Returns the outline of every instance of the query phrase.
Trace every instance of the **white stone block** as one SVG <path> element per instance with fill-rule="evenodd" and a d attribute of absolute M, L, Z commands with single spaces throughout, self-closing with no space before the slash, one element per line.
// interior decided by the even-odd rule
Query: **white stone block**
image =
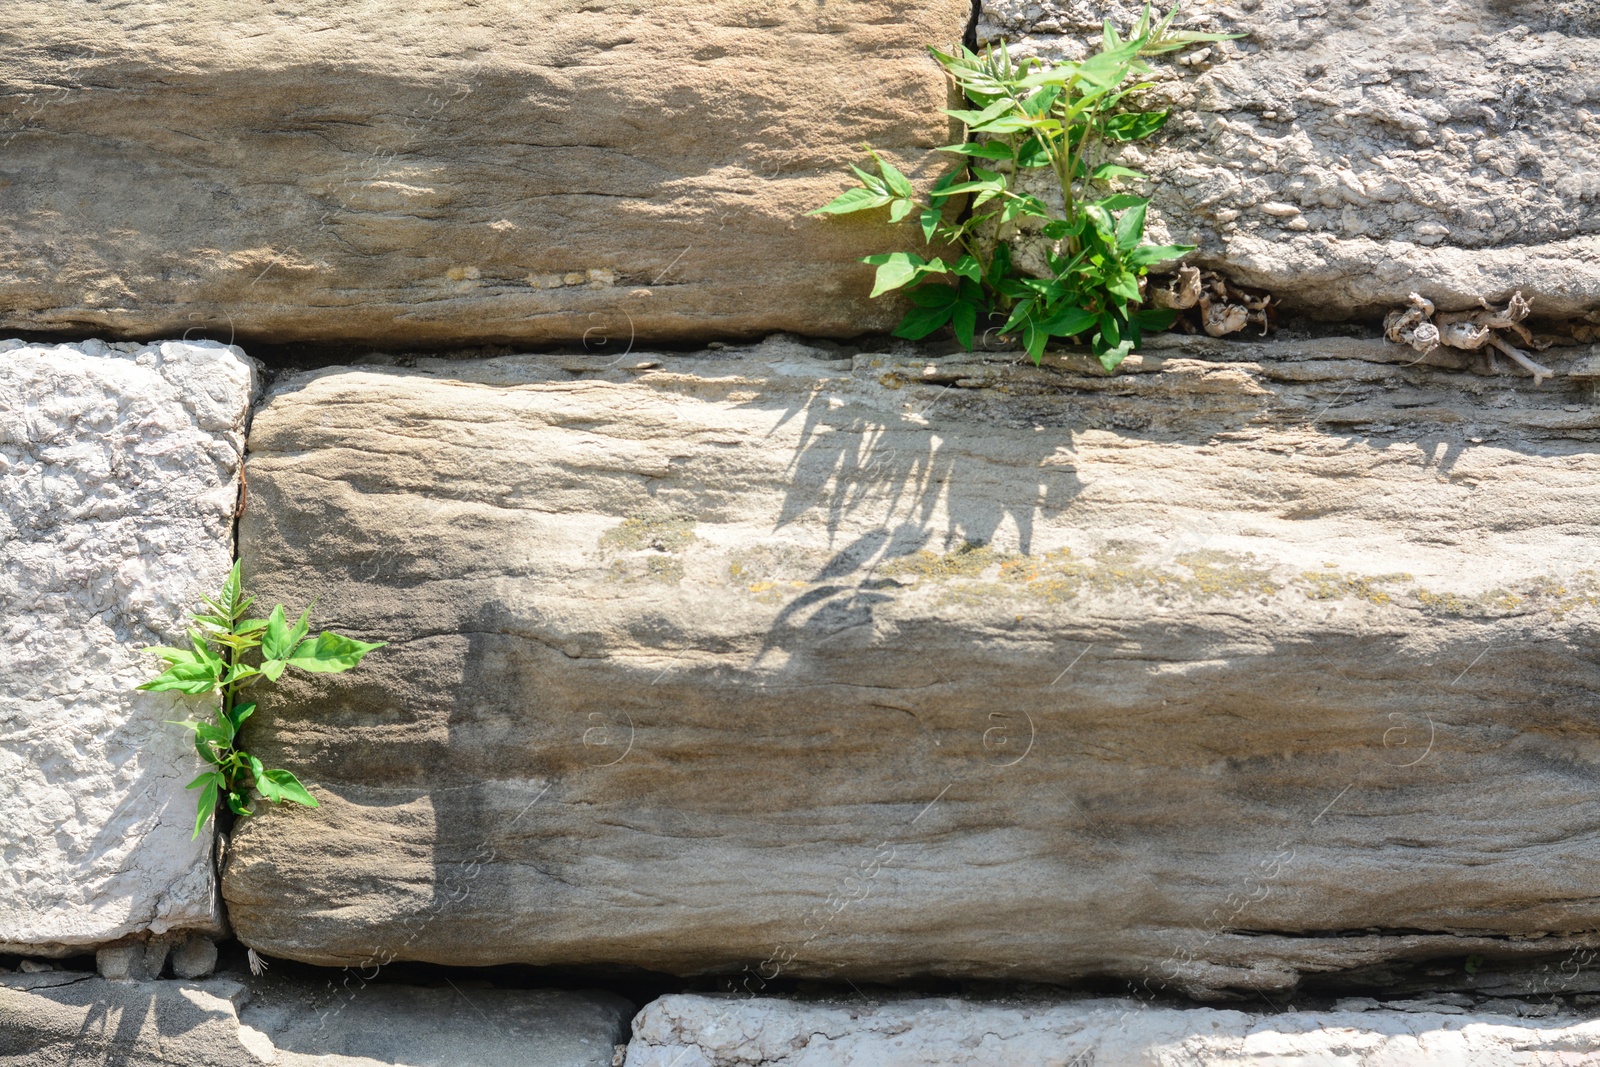
<path fill-rule="evenodd" d="M 160 666 L 142 647 L 182 641 L 186 611 L 219 586 L 230 566 L 244 432 L 256 375 L 240 349 L 215 343 L 39 345 L 0 341 L 0 950 L 62 956 L 142 932 L 219 927 L 210 831 L 191 841 L 195 797 L 183 788 L 201 769 L 187 732 L 163 721 L 187 717 L 199 703 L 193 698 L 133 691 Z"/>

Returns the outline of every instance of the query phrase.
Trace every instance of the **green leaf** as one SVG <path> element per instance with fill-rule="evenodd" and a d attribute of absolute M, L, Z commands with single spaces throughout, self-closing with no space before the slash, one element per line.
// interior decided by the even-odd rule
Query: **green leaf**
<path fill-rule="evenodd" d="M 303 641 L 288 659 L 290 665 L 314 673 L 336 673 L 352 669 L 370 652 L 387 644 L 386 642 L 367 643 L 330 632 L 323 632 L 314 640 Z"/>
<path fill-rule="evenodd" d="M 929 335 L 949 322 L 952 315 L 952 306 L 948 303 L 938 307 L 913 307 L 904 317 L 891 335 L 910 340 L 919 340 Z"/>
<path fill-rule="evenodd" d="M 232 685 L 258 675 L 262 672 L 256 667 L 241 662 L 234 664 L 225 677 L 224 684 Z"/>
<path fill-rule="evenodd" d="M 932 243 L 935 235 L 942 221 L 942 212 L 934 207 L 923 208 L 919 218 L 919 224 L 926 242 Z"/>
<path fill-rule="evenodd" d="M 227 715 L 233 726 L 236 734 L 243 724 L 253 713 L 256 709 L 256 703 L 236 704 Z"/>
<path fill-rule="evenodd" d="M 1141 180 L 1149 179 L 1149 175 L 1137 170 L 1116 164 L 1107 163 L 1095 168 L 1091 176 L 1096 181 L 1107 181 L 1111 179 L 1120 177 Z"/>
<path fill-rule="evenodd" d="M 276 787 L 277 802 L 289 801 L 313 808 L 320 806 L 318 802 L 290 771 L 280 769 L 266 770 L 257 778 L 258 788 L 263 779 Z"/>
<path fill-rule="evenodd" d="M 193 789 L 201 786 L 209 782 L 219 785 L 224 784 L 224 777 L 220 772 L 214 771 L 207 771 L 199 775 L 186 786 L 186 789 Z"/>
<path fill-rule="evenodd" d="M 813 216 L 847 214 L 884 206 L 891 202 L 890 196 L 860 187 L 847 190 L 825 205 L 809 213 Z"/>
<path fill-rule="evenodd" d="M 1126 357 L 1132 351 L 1133 341 L 1123 340 L 1113 346 L 1104 349 L 1097 353 L 1097 357 L 1104 368 L 1108 371 L 1114 370 Z"/>
<path fill-rule="evenodd" d="M 1057 312 L 1053 316 L 1039 324 L 1039 329 L 1050 335 L 1068 337 L 1078 335 L 1093 326 L 1097 320 L 1097 315 L 1082 308 L 1069 306 Z"/>
<path fill-rule="evenodd" d="M 1043 353 L 1049 340 L 1049 334 L 1030 323 L 1024 327 L 1024 348 L 1036 364 L 1041 362 Z"/>
<path fill-rule="evenodd" d="M 951 323 L 955 336 L 965 349 L 970 351 L 974 349 L 975 331 L 978 309 L 974 303 L 964 300 L 954 305 L 951 316 Z"/>
<path fill-rule="evenodd" d="M 217 755 L 212 745 L 196 733 L 193 739 L 195 749 L 204 761 L 215 766 L 221 766 L 224 760 Z"/>
<path fill-rule="evenodd" d="M 197 738 L 207 741 L 225 748 L 231 747 L 234 733 L 231 721 L 226 727 L 219 724 L 204 723 L 196 724 L 194 728 Z"/>
<path fill-rule="evenodd" d="M 1169 308 L 1152 308 L 1139 311 L 1134 317 L 1134 321 L 1143 330 L 1164 330 L 1170 328 L 1176 320 L 1177 314 L 1176 310 Z"/>
<path fill-rule="evenodd" d="M 878 165 L 888 189 L 900 197 L 909 198 L 914 196 L 914 191 L 911 183 L 907 177 L 892 164 L 875 152 L 871 153 Z"/>
<path fill-rule="evenodd" d="M 1037 136 L 1033 136 L 1023 141 L 1017 155 L 1017 165 L 1022 168 L 1039 168 L 1052 165 L 1048 147 L 1044 140 Z"/>
<path fill-rule="evenodd" d="M 1170 117 L 1170 110 L 1162 110 L 1153 112 L 1130 112 L 1112 116 L 1106 119 L 1102 125 L 1103 135 L 1110 140 L 1127 142 L 1147 138 L 1161 129 Z"/>
<path fill-rule="evenodd" d="M 950 269 L 954 274 L 980 283 L 983 278 L 982 267 L 978 260 L 970 254 L 963 254 Z"/>
<path fill-rule="evenodd" d="M 250 808 L 242 796 L 238 792 L 229 791 L 226 795 L 226 802 L 228 806 L 236 815 L 247 816 L 252 813 Z"/>
<path fill-rule="evenodd" d="M 276 605 L 267 621 L 261 647 L 263 657 L 267 659 L 286 659 L 291 653 L 309 634 L 310 607 L 305 610 L 293 627 L 288 626 L 286 614 L 282 605 Z"/>
<path fill-rule="evenodd" d="M 850 168 L 867 190 L 892 198 L 892 192 L 881 178 L 851 163 Z"/>
<path fill-rule="evenodd" d="M 1107 291 L 1127 302 L 1137 301 L 1140 295 L 1136 276 L 1126 271 L 1116 271 L 1105 278 L 1104 284 Z"/>
<path fill-rule="evenodd" d="M 1148 204 L 1141 203 L 1126 209 L 1118 219 L 1115 231 L 1118 251 L 1127 252 L 1138 246 L 1143 236 Z"/>
<path fill-rule="evenodd" d="M 926 260 L 914 253 L 896 252 L 863 257 L 862 262 L 878 267 L 874 287 L 870 296 L 875 297 L 910 284 L 926 273 L 946 273 L 948 269 L 940 259 Z"/>
<path fill-rule="evenodd" d="M 176 662 L 155 678 L 136 686 L 138 690 L 158 692 L 165 691 L 176 691 L 191 695 L 199 695 L 211 692 L 219 688 L 221 683 L 221 660 Z"/>
<path fill-rule="evenodd" d="M 1130 252 L 1125 258 L 1125 262 L 1129 267 L 1142 268 L 1174 260 L 1194 250 L 1196 246 L 1182 245 L 1142 245 Z"/>
<path fill-rule="evenodd" d="M 1012 149 L 1003 141 L 992 140 L 983 142 L 967 142 L 960 144 L 940 147 L 939 151 L 948 152 L 971 157 L 995 160 L 1011 160 L 1013 156 Z"/>
<path fill-rule="evenodd" d="M 996 101 L 981 111 L 959 110 L 944 110 L 944 114 L 959 120 L 969 127 L 977 127 L 982 126 L 1011 111 L 1015 106 L 1010 98 L 1006 97 Z"/>
<path fill-rule="evenodd" d="M 213 772 L 214 778 L 205 784 L 197 803 L 197 815 L 191 840 L 197 838 L 201 829 L 215 810 L 218 798 L 218 791 L 222 778 L 220 774 Z"/>
<path fill-rule="evenodd" d="M 914 206 L 913 201 L 906 199 L 896 199 L 890 203 L 889 222 L 892 224 L 901 222 L 907 217 Z"/>
<path fill-rule="evenodd" d="M 1122 211 L 1141 204 L 1148 205 L 1150 199 L 1124 193 L 1118 193 L 1095 201 L 1094 205 L 1110 212 Z"/>
<path fill-rule="evenodd" d="M 956 292 L 952 286 L 930 282 L 908 291 L 905 295 L 915 306 L 925 308 L 945 308 L 956 301 Z"/>
<path fill-rule="evenodd" d="M 273 659 L 263 661 L 259 673 L 269 681 L 276 682 L 288 665 L 288 661 L 284 659 Z"/>

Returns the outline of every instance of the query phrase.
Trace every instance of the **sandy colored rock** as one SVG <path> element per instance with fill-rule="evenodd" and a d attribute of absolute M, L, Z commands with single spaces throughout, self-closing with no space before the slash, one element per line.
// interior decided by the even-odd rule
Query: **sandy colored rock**
<path fill-rule="evenodd" d="M 894 323 L 899 309 L 867 298 L 872 271 L 856 258 L 895 248 L 896 235 L 868 220 L 838 222 L 801 217 L 849 186 L 846 163 L 866 161 L 861 142 L 878 144 L 927 184 L 943 164 L 930 149 L 949 140 L 943 79 L 924 47 L 959 40 L 971 16 L 967 0 L 754 4 L 738 0 L 489 0 L 251 3 L 165 0 L 155 5 L 111 0 L 69 12 L 43 0 L 24 0 L 0 9 L 0 92 L 11 102 L 0 124 L 0 181 L 8 200 L 0 225 L 0 327 L 145 338 L 180 334 L 246 341 L 347 341 L 373 345 L 564 341 L 612 354 L 637 338 L 754 336 L 775 328 L 848 335 Z"/>
<path fill-rule="evenodd" d="M 1183 25 L 1249 36 L 1160 59 L 1151 104 L 1175 109 L 1167 129 L 1123 160 L 1155 176 L 1152 238 L 1200 245 L 1195 261 L 1330 317 L 1402 307 L 1414 289 L 1449 311 L 1477 306 L 1478 297 L 1503 300 L 1519 289 L 1531 298 L 1536 316 L 1570 316 L 1600 307 L 1600 13 L 1588 0 L 1381 0 L 1369 3 L 1186 4 Z M 1007 39 L 1018 54 L 1079 58 L 1108 16 L 1126 29 L 1144 5 L 1125 0 L 983 0 L 977 35 L 985 42 Z"/>
<path fill-rule="evenodd" d="M 327 627 L 391 644 L 350 674 L 285 684 L 250 724 L 251 750 L 302 775 L 324 806 L 253 817 L 236 834 L 223 884 L 237 936 L 266 954 L 335 965 L 398 957 L 456 964 L 624 964 L 680 973 L 751 970 L 861 980 L 932 974 L 1056 980 L 1108 974 L 1195 990 L 1292 987 L 1303 974 L 1437 958 L 1559 957 L 1595 942 L 1600 802 L 1584 767 L 1600 758 L 1598 410 L 1566 376 L 1543 386 L 1421 364 L 1409 348 L 1352 339 L 1258 345 L 1169 338 L 1109 378 L 1076 354 L 1034 369 L 1010 353 L 938 360 L 864 353 L 846 361 L 778 338 L 756 348 L 689 356 L 636 353 L 624 362 L 553 356 L 316 371 L 284 378 L 254 417 L 241 550 L 249 580 L 267 602 L 316 600 Z"/>
<path fill-rule="evenodd" d="M 164 722 L 187 717 L 195 705 L 186 697 L 132 691 L 160 667 L 141 647 L 183 641 L 187 610 L 218 588 L 231 566 L 240 461 L 253 383 L 253 369 L 240 351 L 211 342 L 108 346 L 98 341 L 51 347 L 4 340 L 0 345 L 0 857 L 0 950 L 68 955 L 132 935 L 190 928 L 215 929 L 219 923 L 209 832 L 191 841 L 195 797 L 183 788 L 201 769 L 188 732 Z"/>
<path fill-rule="evenodd" d="M 648 1004 L 637 1019 L 625 1067 L 818 1067 L 846 1063 L 860 1067 L 965 1067 L 970 1064 L 1005 1064 L 1009 1067 L 1229 1067 L 1265 1064 L 1437 1067 L 1518 1065 L 1558 1067 L 1584 1061 L 1600 1044 L 1600 1022 L 1574 1017 L 1534 1021 L 1510 1018 L 1490 1012 L 1312 1011 L 1273 1012 L 1167 1008 L 1133 1000 L 1089 999 L 1071 1002 L 932 999 L 806 1001 L 675 995 Z"/>

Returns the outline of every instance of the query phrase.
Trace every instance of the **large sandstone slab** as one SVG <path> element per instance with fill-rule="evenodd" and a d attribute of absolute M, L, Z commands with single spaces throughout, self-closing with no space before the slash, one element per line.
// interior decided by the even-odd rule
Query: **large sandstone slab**
<path fill-rule="evenodd" d="M 195 799 L 183 789 L 201 765 L 186 732 L 162 721 L 185 718 L 194 705 L 181 696 L 132 692 L 158 665 L 140 648 L 182 640 L 186 611 L 219 587 L 231 565 L 244 431 L 253 389 L 253 368 L 239 350 L 214 343 L 32 345 L 0 341 L 0 895 L 0 950 L 64 955 L 141 932 L 215 928 L 219 921 L 210 833 L 191 841 Z"/>
<path fill-rule="evenodd" d="M 336 989 L 318 979 L 283 980 L 221 977 L 202 982 L 114 982 L 68 971 L 0 978 L 0 1067 L 258 1067 L 264 1063 L 282 1067 L 498 1067 L 513 1063 L 530 1067 L 611 1067 L 633 1006 L 613 993 L 485 988 L 464 979 L 437 988 L 346 982 Z"/>
<path fill-rule="evenodd" d="M 1111 975 L 1197 990 L 1291 987 L 1303 974 L 1437 958 L 1551 956 L 1599 943 L 1600 805 L 1591 770 L 1600 757 L 1599 415 L 1587 380 L 1561 376 L 1544 387 L 1421 364 L 1408 349 L 1355 339 L 1263 345 L 1170 340 L 1109 378 L 1075 355 L 1034 370 L 1010 354 L 939 360 L 865 354 L 847 360 L 776 340 L 703 356 L 537 357 L 330 369 L 284 378 L 255 416 L 240 546 L 250 582 L 269 600 L 316 600 L 330 628 L 392 643 L 350 674 L 287 685 L 252 725 L 251 746 L 309 781 L 324 807 L 260 815 L 237 833 L 223 885 L 238 936 L 265 953 L 332 965 L 400 957 L 449 963 L 624 964 L 682 973 L 733 971 L 876 979 L 932 974 L 1048 979 Z"/>
<path fill-rule="evenodd" d="M 1267 1064 L 1436 1067 L 1511 1067 L 1559 1067 L 1588 1061 L 1600 1047 L 1600 1021 L 1573 1017 L 1534 1020 L 1446 1004 L 1432 1010 L 1420 1003 L 1403 1010 L 1259 1012 L 1166 1007 L 1131 1000 L 1091 999 L 1063 1003 L 1038 1000 L 969 1001 L 937 999 L 803 1001 L 674 995 L 652 1002 L 638 1015 L 625 1067 L 824 1067 L 846 1063 L 860 1067 L 964 1067 L 971 1064 L 1005 1064 L 1009 1067 L 1226 1067 Z"/>
<path fill-rule="evenodd" d="M 774 329 L 850 335 L 895 322 L 899 308 L 866 299 L 872 271 L 855 260 L 912 240 L 875 222 L 802 218 L 850 184 L 846 167 L 870 140 L 928 183 L 943 164 L 932 148 L 949 140 L 944 79 L 924 47 L 959 40 L 971 16 L 968 0 L 845 0 L 764 4 L 738 0 L 487 0 L 256 3 L 110 0 L 70 11 L 46 0 L 21 0 L 0 6 L 0 95 L 11 101 L 1 122 L 0 327 L 149 338 L 187 330 L 222 339 L 416 344 L 583 341 L 596 351 L 617 352 L 630 339 L 756 335 Z"/>
<path fill-rule="evenodd" d="M 1523 290 L 1539 315 L 1567 316 L 1600 309 L 1600 11 L 1592 4 L 1539 0 L 1404 0 L 1185 4 L 1183 23 L 1249 36 L 1160 62 L 1157 97 L 1176 110 L 1166 132 L 1129 157 L 1157 178 L 1153 230 L 1199 246 L 1197 261 L 1331 317 L 1403 304 L 1413 289 L 1452 309 Z M 1142 0 L 984 0 L 977 35 L 985 43 L 1007 38 L 1019 54 L 1081 56 L 1107 16 L 1128 27 L 1143 8 Z"/>

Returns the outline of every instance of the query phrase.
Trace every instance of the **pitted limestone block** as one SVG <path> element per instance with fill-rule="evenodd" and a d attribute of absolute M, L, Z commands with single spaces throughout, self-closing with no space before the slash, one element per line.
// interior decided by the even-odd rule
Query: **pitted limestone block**
<path fill-rule="evenodd" d="M 327 627 L 388 645 L 351 674 L 299 678 L 275 688 L 247 734 L 252 752 L 303 775 L 323 807 L 269 811 L 240 826 L 223 883 L 237 936 L 265 953 L 332 965 L 405 957 L 454 964 L 629 965 L 684 974 L 751 970 L 850 979 L 932 974 L 1054 980 L 1111 974 L 1200 990 L 1292 987 L 1303 974 L 1410 960 L 1561 953 L 1599 944 L 1600 580 L 1600 410 L 1579 404 L 1565 374 L 1536 391 L 1415 362 L 1418 354 L 1377 340 L 1255 344 L 1167 338 L 1109 377 L 1085 356 L 1019 366 L 1013 356 L 830 358 L 790 340 L 691 356 L 534 356 L 326 370 L 284 378 L 254 419 L 240 554 L 265 602 L 317 600 Z"/>
<path fill-rule="evenodd" d="M 1520 1019 L 1490 1010 L 1416 1005 L 1407 1010 L 1261 1012 L 1240 1010 L 1183 1009 L 1118 999 L 964 1001 L 951 998 L 815 1001 L 668 995 L 648 1004 L 637 1018 L 624 1067 L 817 1067 L 843 1063 L 888 1067 L 963 1067 L 970 1064 L 1004 1064 L 1008 1067 L 1252 1067 L 1260 1064 L 1449 1067 L 1471 1064 L 1558 1067 L 1581 1062 L 1600 1045 L 1600 1021 L 1571 1015 L 1541 1020 Z"/>
<path fill-rule="evenodd" d="M 859 145 L 868 140 L 898 160 L 926 188 L 948 164 L 933 148 L 949 142 L 944 78 L 925 46 L 959 41 L 970 19 L 970 0 L 857 0 L 772 4 L 735 0 L 376 0 L 280 5 L 204 0 L 161 0 L 149 8 L 110 3 L 65 11 L 50 0 L 13 0 L 0 6 L 0 100 L 0 181 L 9 205 L 0 220 L 0 327 L 145 337 L 195 330 L 247 341 L 341 340 L 376 345 L 567 341 L 615 354 L 631 340 L 751 336 L 775 329 L 848 336 L 894 324 L 900 308 L 868 297 L 873 272 L 858 257 L 921 244 L 909 227 L 892 234 L 879 221 L 805 218 L 852 183 L 845 164 L 868 162 Z"/>
<path fill-rule="evenodd" d="M 1402 307 L 1413 290 L 1451 312 L 1523 291 L 1537 316 L 1568 316 L 1600 308 L 1600 10 L 1592 3 L 1537 0 L 1391 0 L 1184 4 L 1179 25 L 1248 36 L 1157 59 L 1151 106 L 1174 109 L 1166 131 L 1123 152 L 1123 161 L 1154 176 L 1151 238 L 1199 245 L 1195 261 L 1330 317 Z M 1133 0 L 982 0 L 977 37 L 988 44 L 1006 38 L 1015 54 L 1078 58 L 1097 39 L 1104 17 L 1129 28 L 1144 6 Z"/>
<path fill-rule="evenodd" d="M 200 768 L 188 733 L 162 720 L 186 718 L 193 703 L 174 695 L 133 692 L 158 664 L 139 649 L 183 640 L 185 612 L 218 587 L 230 566 L 245 423 L 253 386 L 253 367 L 238 349 L 211 343 L 33 345 L 0 341 L 0 856 L 0 949 L 65 954 L 139 934 L 214 927 L 218 921 L 209 832 L 192 841 L 194 802 L 184 787 Z"/>

